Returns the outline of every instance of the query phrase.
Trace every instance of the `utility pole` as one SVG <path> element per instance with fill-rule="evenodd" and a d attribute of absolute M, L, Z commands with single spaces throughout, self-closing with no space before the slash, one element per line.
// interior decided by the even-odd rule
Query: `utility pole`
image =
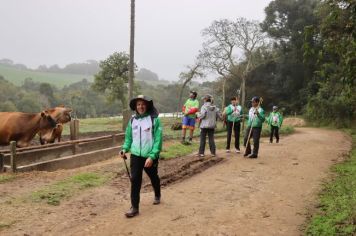
<path fill-rule="evenodd" d="M 135 24 L 135 0 L 131 0 L 131 6 L 130 27 L 130 43 L 129 64 L 129 70 L 128 91 L 128 100 L 127 107 L 123 112 L 123 128 L 124 132 L 130 119 L 131 113 L 129 105 L 129 103 L 133 97 L 134 76 L 134 64 L 135 66 L 134 59 L 134 54 Z"/>

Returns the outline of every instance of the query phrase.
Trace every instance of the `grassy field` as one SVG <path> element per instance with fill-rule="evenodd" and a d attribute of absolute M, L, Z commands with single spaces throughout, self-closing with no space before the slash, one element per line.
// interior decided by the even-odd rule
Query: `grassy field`
<path fill-rule="evenodd" d="M 96 118 L 80 119 L 80 133 L 96 132 L 103 131 L 113 131 L 122 132 L 122 119 L 117 117 L 112 118 Z M 172 130 L 171 127 L 174 123 L 180 123 L 182 119 L 178 118 L 168 118 L 162 117 L 164 118 L 160 118 L 162 123 L 165 137 L 176 139 L 181 137 L 181 130 Z M 290 134 L 294 132 L 294 127 L 286 125 L 287 126 L 283 126 L 280 130 L 280 134 Z M 270 127 L 265 123 L 264 123 L 261 136 L 265 137 L 270 135 Z M 217 133 L 224 131 L 225 129 L 223 126 L 222 122 L 218 122 L 217 129 Z M 64 127 L 63 135 L 69 135 L 69 126 L 67 123 Z M 194 136 L 199 136 L 199 130 L 195 129 Z M 241 134 L 245 134 L 242 131 Z"/>
<path fill-rule="evenodd" d="M 352 137 L 352 150 L 349 157 L 345 162 L 333 166 L 332 171 L 337 175 L 331 182 L 325 184 L 323 190 L 320 195 L 320 202 L 318 211 L 314 214 L 309 223 L 306 230 L 306 235 L 330 236 L 335 235 L 356 235 L 356 129 L 349 131 Z"/>
<path fill-rule="evenodd" d="M 25 79 L 30 77 L 36 82 L 44 82 L 52 84 L 60 88 L 70 84 L 78 82 L 85 78 L 89 81 L 93 81 L 93 76 L 87 75 L 70 74 L 56 73 L 52 73 L 40 72 L 28 70 L 22 70 L 0 64 L 0 75 L 4 76 L 5 79 L 18 86 L 22 84 Z"/>

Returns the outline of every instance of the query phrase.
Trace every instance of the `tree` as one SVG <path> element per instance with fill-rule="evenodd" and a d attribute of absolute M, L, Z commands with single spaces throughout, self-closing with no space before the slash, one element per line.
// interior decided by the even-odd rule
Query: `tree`
<path fill-rule="evenodd" d="M 198 62 L 191 66 L 187 66 L 187 71 L 185 72 L 181 72 L 179 76 L 180 78 L 180 82 L 182 82 L 182 85 L 180 89 L 179 96 L 177 112 L 178 111 L 180 110 L 182 106 L 181 102 L 184 89 L 188 83 L 192 81 L 194 78 L 203 77 L 204 75 L 202 71 L 201 72 L 202 67 L 200 63 Z"/>
<path fill-rule="evenodd" d="M 248 74 L 255 66 L 252 55 L 256 49 L 264 45 L 265 41 L 265 34 L 261 32 L 260 27 L 257 21 L 249 21 L 244 18 L 237 18 L 237 21 L 231 21 L 226 19 L 213 22 L 209 27 L 203 30 L 202 34 L 205 38 L 205 42 L 203 44 L 203 48 L 199 53 L 198 57 L 203 63 L 204 67 L 216 72 L 217 74 L 221 76 L 222 82 L 223 103 L 222 106 L 225 107 L 225 100 L 226 80 L 229 76 L 236 77 L 240 75 L 234 73 L 238 64 L 238 57 L 235 55 L 242 52 L 243 56 L 247 62 L 245 69 L 241 79 L 242 79 L 240 90 L 242 91 L 242 105 L 245 101 L 245 82 Z"/>
<path fill-rule="evenodd" d="M 127 100 L 125 94 L 127 94 L 127 89 L 129 66 L 129 57 L 126 53 L 122 52 L 116 52 L 111 55 L 105 60 L 100 62 L 100 69 L 99 73 L 95 75 L 95 78 L 93 86 L 94 90 L 107 93 L 109 101 L 119 100 L 122 104 L 122 107 L 127 107 Z"/>

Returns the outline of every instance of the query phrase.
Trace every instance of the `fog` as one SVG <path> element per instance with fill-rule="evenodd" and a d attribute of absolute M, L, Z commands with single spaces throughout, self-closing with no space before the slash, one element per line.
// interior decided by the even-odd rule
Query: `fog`
<path fill-rule="evenodd" d="M 83 62 L 89 59 L 103 60 L 115 51 L 128 51 L 129 46 L 130 0 L 56 0 L 1 0 L 0 13 L 0 58 L 9 58 L 15 62 L 24 64 L 32 68 L 36 68 L 40 65 L 50 65 L 57 64 L 61 66 L 75 62 Z M 262 21 L 264 17 L 264 9 L 270 1 L 258 0 L 148 0 L 136 0 L 136 28 L 135 61 L 139 68 L 147 68 L 158 74 L 160 79 L 177 80 L 180 72 L 184 70 L 184 66 L 193 63 L 202 43 L 201 30 L 209 25 L 214 20 L 225 18 L 232 19 L 239 17 Z"/>

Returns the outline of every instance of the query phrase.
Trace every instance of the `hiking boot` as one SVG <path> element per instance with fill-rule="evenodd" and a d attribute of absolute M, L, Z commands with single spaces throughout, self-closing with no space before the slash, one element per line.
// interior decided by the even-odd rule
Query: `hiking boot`
<path fill-rule="evenodd" d="M 215 157 L 217 155 L 215 154 L 211 154 L 211 157 Z"/>
<path fill-rule="evenodd" d="M 160 204 L 160 197 L 155 197 L 153 203 L 153 205 L 157 205 Z"/>
<path fill-rule="evenodd" d="M 199 153 L 194 156 L 198 157 L 204 157 L 204 154 L 199 154 Z"/>
<path fill-rule="evenodd" d="M 236 153 L 240 153 L 240 150 L 238 149 L 235 150 Z"/>
<path fill-rule="evenodd" d="M 230 153 L 230 149 L 226 149 L 226 153 Z"/>
<path fill-rule="evenodd" d="M 257 155 L 255 154 L 251 154 L 247 157 L 252 158 L 257 158 Z"/>
<path fill-rule="evenodd" d="M 192 144 L 192 138 L 189 138 L 188 142 L 186 143 L 191 144 Z"/>
<path fill-rule="evenodd" d="M 127 218 L 131 218 L 139 214 L 139 210 L 137 208 L 131 207 L 129 211 L 125 213 L 125 215 Z"/>
<path fill-rule="evenodd" d="M 246 157 L 250 155 L 252 153 L 246 153 L 242 156 Z"/>

